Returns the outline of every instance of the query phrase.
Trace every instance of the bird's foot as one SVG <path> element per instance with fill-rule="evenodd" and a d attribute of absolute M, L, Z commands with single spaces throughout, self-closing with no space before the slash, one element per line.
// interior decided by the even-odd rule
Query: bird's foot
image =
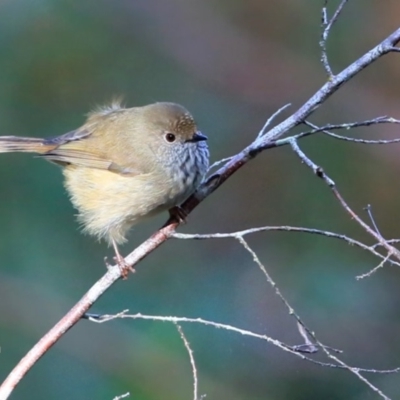
<path fill-rule="evenodd" d="M 129 272 L 133 272 L 132 273 L 136 272 L 132 265 L 128 264 L 122 256 L 118 254 L 119 255 L 114 256 L 113 259 L 120 269 L 121 275 L 124 280 L 127 279 Z M 108 270 L 110 270 L 113 266 L 108 261 L 107 257 L 104 257 L 104 261 Z"/>
<path fill-rule="evenodd" d="M 186 211 L 180 207 L 179 206 L 175 206 L 170 209 L 169 210 L 170 217 L 175 219 L 180 223 L 186 223 L 186 219 L 188 215 Z"/>
<path fill-rule="evenodd" d="M 116 262 L 120 269 L 121 275 L 123 280 L 126 280 L 128 277 L 129 272 L 133 272 L 132 273 L 136 272 L 132 265 L 126 262 L 125 258 L 123 257 L 122 257 L 119 253 L 114 256 L 115 263 Z"/>
<path fill-rule="evenodd" d="M 121 275 L 124 280 L 126 280 L 128 276 L 129 272 L 135 273 L 135 270 L 132 265 L 127 262 L 124 257 L 120 254 L 116 241 L 112 238 L 112 244 L 114 248 L 115 254 L 114 260 L 117 264 L 119 266 Z"/>

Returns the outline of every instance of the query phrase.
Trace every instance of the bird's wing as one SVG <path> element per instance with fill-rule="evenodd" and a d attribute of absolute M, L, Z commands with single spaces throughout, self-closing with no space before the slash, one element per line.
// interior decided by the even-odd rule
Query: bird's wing
<path fill-rule="evenodd" d="M 70 142 L 79 140 L 87 137 L 91 135 L 93 131 L 82 127 L 76 130 L 68 132 L 62 135 L 48 138 L 44 140 L 44 144 L 47 145 L 52 145 L 59 146 Z"/>
<path fill-rule="evenodd" d="M 60 147 L 39 156 L 44 158 L 49 161 L 62 165 L 73 165 L 81 167 L 92 168 L 106 170 L 123 175 L 137 175 L 142 172 L 134 169 L 135 168 L 121 166 L 111 160 L 102 157 L 84 150 L 69 148 L 64 148 Z"/>
<path fill-rule="evenodd" d="M 141 172 L 133 168 L 121 166 L 106 157 L 87 150 L 87 146 L 82 146 L 84 140 L 92 134 L 92 130 L 83 128 L 80 129 L 73 131 L 67 133 L 53 138 L 45 139 L 44 144 L 47 145 L 54 145 L 55 147 L 49 151 L 39 156 L 44 158 L 47 160 L 63 166 L 68 165 L 73 165 L 81 167 L 93 168 L 105 170 L 124 175 L 137 175 Z"/>
<path fill-rule="evenodd" d="M 145 172 L 131 165 L 129 167 L 117 164 L 105 155 L 97 152 L 91 151 L 90 147 L 84 144 L 94 130 L 84 127 L 78 129 L 56 137 L 45 139 L 44 145 L 55 145 L 51 150 L 39 156 L 47 160 L 63 166 L 69 165 L 106 170 L 119 174 L 129 176 L 141 174 Z"/>

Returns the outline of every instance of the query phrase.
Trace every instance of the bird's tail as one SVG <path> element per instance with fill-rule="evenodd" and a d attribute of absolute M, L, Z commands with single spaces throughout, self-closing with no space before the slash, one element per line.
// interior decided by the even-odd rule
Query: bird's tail
<path fill-rule="evenodd" d="M 55 145 L 46 143 L 45 139 L 13 136 L 0 136 L 0 153 L 11 152 L 29 152 L 43 154 L 53 149 L 54 149 Z"/>

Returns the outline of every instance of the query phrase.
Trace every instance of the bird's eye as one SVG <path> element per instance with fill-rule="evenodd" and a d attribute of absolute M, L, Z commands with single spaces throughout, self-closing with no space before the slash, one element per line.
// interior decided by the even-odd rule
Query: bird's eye
<path fill-rule="evenodd" d="M 166 141 L 170 143 L 174 142 L 176 140 L 176 136 L 172 133 L 167 133 L 165 136 Z"/>

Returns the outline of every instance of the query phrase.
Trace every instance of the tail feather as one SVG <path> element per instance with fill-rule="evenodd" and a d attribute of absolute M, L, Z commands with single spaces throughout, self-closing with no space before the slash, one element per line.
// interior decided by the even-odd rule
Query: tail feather
<path fill-rule="evenodd" d="M 45 144 L 45 140 L 40 138 L 33 138 L 13 136 L 0 136 L 0 153 L 11 152 L 30 152 L 42 154 L 54 149 L 57 146 L 53 145 Z"/>

